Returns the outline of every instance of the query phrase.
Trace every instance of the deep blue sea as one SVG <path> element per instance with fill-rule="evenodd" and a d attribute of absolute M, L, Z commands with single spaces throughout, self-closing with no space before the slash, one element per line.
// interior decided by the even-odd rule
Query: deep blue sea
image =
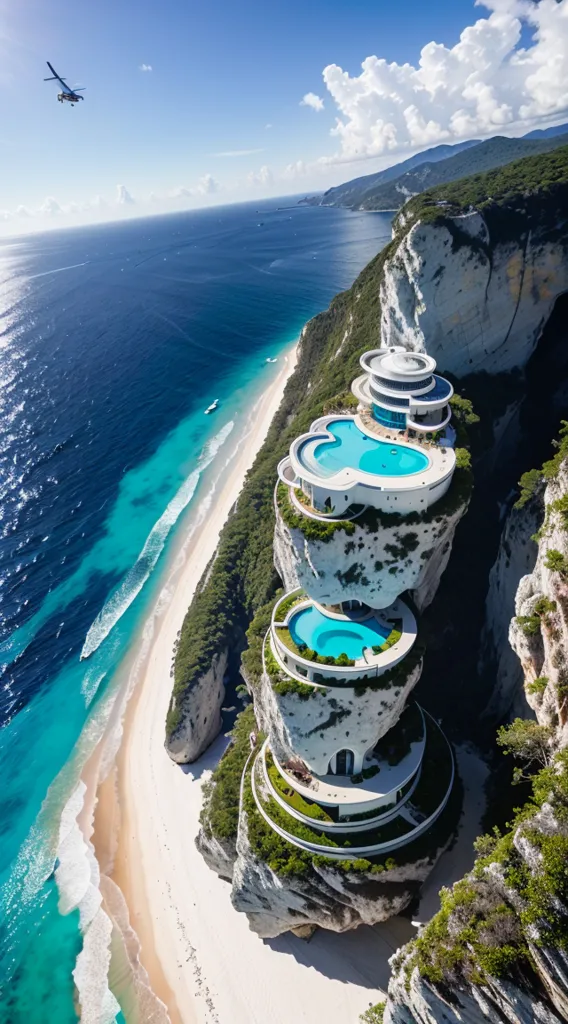
<path fill-rule="evenodd" d="M 182 522 L 200 500 L 217 467 L 221 467 L 251 405 L 279 367 L 266 359 L 280 358 L 306 322 L 347 286 L 390 237 L 390 217 L 269 202 L 213 209 L 0 242 L 0 734 L 0 1022 L 10 1024 L 69 1024 L 77 1019 L 74 971 L 89 917 L 54 869 L 66 840 L 60 817 L 112 701 L 113 681 L 158 590 L 160 575 Z M 204 409 L 217 397 L 221 402 L 215 415 L 204 416 Z M 124 1020 L 119 1009 L 109 1019 Z"/>

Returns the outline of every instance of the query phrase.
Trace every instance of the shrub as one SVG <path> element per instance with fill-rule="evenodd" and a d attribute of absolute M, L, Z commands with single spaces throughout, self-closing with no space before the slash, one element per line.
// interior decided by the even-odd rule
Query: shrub
<path fill-rule="evenodd" d="M 235 839 L 237 832 L 239 809 L 239 796 L 242 772 L 251 749 L 249 739 L 251 732 L 257 730 L 252 704 L 238 715 L 231 734 L 231 741 L 220 761 L 214 770 L 210 781 L 203 786 L 204 802 L 200 817 L 200 821 L 206 833 L 220 840 Z"/>
<path fill-rule="evenodd" d="M 553 572 L 558 572 L 562 577 L 568 575 L 568 561 L 562 553 L 556 549 L 549 549 L 546 554 L 545 561 L 546 568 Z"/>
<path fill-rule="evenodd" d="M 526 685 L 527 692 L 531 695 L 542 695 L 546 689 L 548 682 L 548 678 L 544 676 L 542 677 L 538 677 Z"/>
<path fill-rule="evenodd" d="M 381 1024 L 384 1020 L 385 1002 L 380 1002 L 371 1007 L 362 1014 L 360 1016 L 360 1021 L 364 1024 Z"/>

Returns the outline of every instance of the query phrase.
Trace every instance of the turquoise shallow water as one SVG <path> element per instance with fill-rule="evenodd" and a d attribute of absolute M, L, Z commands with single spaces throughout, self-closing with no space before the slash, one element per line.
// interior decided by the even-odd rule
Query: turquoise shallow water
<path fill-rule="evenodd" d="M 216 481 L 244 431 L 256 397 L 279 367 L 265 360 L 279 358 L 306 321 L 341 291 L 390 236 L 390 218 L 307 208 L 278 209 L 275 204 L 255 204 L 39 236 L 0 244 L 0 380 L 3 388 L 0 409 L 0 773 L 0 1022 L 12 1024 L 70 1024 L 77 1019 L 73 973 L 93 908 L 85 874 L 85 855 L 60 833 L 62 811 L 74 795 L 80 770 L 111 715 L 117 697 L 118 669 L 140 645 L 140 633 L 160 593 L 169 556 L 182 531 L 207 511 Z M 99 960 L 86 965 L 91 982 L 104 983 Z M 202 415 L 214 398 L 221 399 L 215 416 Z M 118 1004 L 113 1019 L 123 1020 Z"/>
<path fill-rule="evenodd" d="M 363 471 L 381 476 L 407 476 L 425 469 L 428 464 L 428 458 L 421 451 L 401 445 L 379 441 L 364 434 L 350 418 L 329 423 L 327 429 L 334 437 L 335 441 L 306 441 L 300 449 L 299 456 L 309 470 L 317 462 L 318 471 L 325 477 L 329 477 L 348 467 L 357 468 Z"/>
<path fill-rule="evenodd" d="M 365 648 L 381 645 L 389 634 L 390 629 L 381 627 L 374 618 L 364 622 L 349 622 L 333 619 L 324 615 L 318 608 L 312 606 L 298 612 L 289 623 L 290 634 L 296 644 L 303 644 L 323 656 L 337 657 L 344 652 L 349 659 L 357 659 L 361 657 Z"/>

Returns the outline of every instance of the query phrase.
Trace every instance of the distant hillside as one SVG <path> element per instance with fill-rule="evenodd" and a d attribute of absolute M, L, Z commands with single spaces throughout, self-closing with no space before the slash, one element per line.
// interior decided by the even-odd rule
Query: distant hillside
<path fill-rule="evenodd" d="M 417 154 L 382 171 L 355 178 L 344 184 L 330 189 L 322 195 L 307 198 L 301 202 L 306 205 L 351 206 L 353 201 L 360 203 L 363 197 L 378 186 L 391 181 L 417 166 L 427 161 L 432 164 L 445 160 L 468 148 L 479 144 L 479 140 L 470 140 L 454 145 L 440 145 Z"/>
<path fill-rule="evenodd" d="M 526 137 L 514 139 L 498 136 L 483 142 L 471 141 L 455 147 L 440 146 L 411 158 L 413 166 L 409 167 L 410 160 L 375 175 L 367 175 L 330 190 L 313 201 L 315 205 L 336 206 L 365 210 L 396 210 L 412 195 L 420 194 L 427 189 L 474 174 L 486 172 L 522 158 L 550 151 L 568 142 L 568 125 L 562 125 L 555 128 L 532 132 Z"/>

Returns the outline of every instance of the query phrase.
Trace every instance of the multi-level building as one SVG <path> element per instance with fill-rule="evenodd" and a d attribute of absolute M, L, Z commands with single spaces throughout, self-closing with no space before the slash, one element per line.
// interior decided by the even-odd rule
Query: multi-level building
<path fill-rule="evenodd" d="M 421 673 L 416 613 L 409 600 L 399 596 L 387 607 L 370 607 L 366 588 L 359 591 L 355 580 L 349 599 L 332 605 L 321 604 L 302 588 L 285 594 L 276 604 L 264 645 L 263 689 L 256 707 L 267 737 L 251 772 L 252 790 L 259 812 L 279 835 L 302 849 L 337 859 L 370 858 L 408 844 L 429 828 L 444 809 L 453 785 L 454 767 L 450 748 L 434 719 L 408 698 Z M 385 512 L 424 513 L 448 491 L 455 466 L 450 412 L 451 384 L 434 374 L 435 361 L 427 356 L 396 349 L 378 349 L 360 358 L 366 373 L 354 382 L 353 390 L 360 403 L 355 415 L 326 416 L 313 424 L 310 432 L 296 439 L 278 469 L 280 481 L 287 486 L 292 509 L 303 517 L 334 522 L 356 518 L 368 507 Z"/>
<path fill-rule="evenodd" d="M 450 425 L 451 414 L 449 402 L 454 390 L 449 382 L 433 373 L 435 360 L 425 355 L 394 348 L 370 351 L 361 357 L 361 364 L 367 372 L 353 382 L 352 389 L 360 404 L 356 415 L 329 415 L 314 421 L 309 432 L 296 438 L 278 468 L 279 477 L 288 486 L 300 492 L 314 510 L 343 517 L 359 506 L 368 506 L 385 511 L 404 513 L 424 511 L 443 496 L 450 484 L 455 466 L 454 444 L 455 434 Z M 299 506 L 303 498 L 299 495 L 292 499 Z"/>

